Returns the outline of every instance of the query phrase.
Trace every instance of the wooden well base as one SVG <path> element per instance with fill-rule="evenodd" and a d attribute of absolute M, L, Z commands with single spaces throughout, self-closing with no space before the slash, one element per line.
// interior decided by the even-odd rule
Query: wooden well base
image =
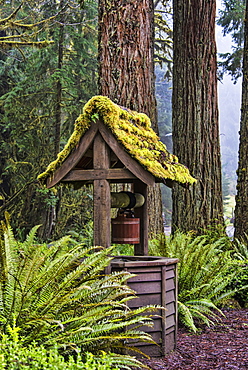
<path fill-rule="evenodd" d="M 128 284 L 137 294 L 137 298 L 130 300 L 128 304 L 130 308 L 136 308 L 149 305 L 159 305 L 165 307 L 167 310 L 160 310 L 156 314 L 162 317 L 153 317 L 154 324 L 153 328 L 144 326 L 140 329 L 150 333 L 153 339 L 158 344 L 142 343 L 134 344 L 144 353 L 152 357 L 161 357 L 176 349 L 177 327 L 177 264 L 178 260 L 169 258 L 148 256 L 118 256 L 111 261 L 110 272 L 125 270 L 137 275 L 128 280 Z"/>

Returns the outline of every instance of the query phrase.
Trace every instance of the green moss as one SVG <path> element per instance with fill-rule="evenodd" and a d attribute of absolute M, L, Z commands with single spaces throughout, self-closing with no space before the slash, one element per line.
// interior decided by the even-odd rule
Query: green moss
<path fill-rule="evenodd" d="M 182 183 L 188 183 L 192 184 L 196 181 L 190 174 L 187 168 L 178 162 L 178 158 L 174 155 L 168 152 L 165 145 L 160 141 L 157 135 L 151 127 L 151 122 L 147 115 L 135 112 L 117 105 L 112 102 L 109 98 L 102 96 L 95 96 L 87 102 L 83 109 L 83 113 L 79 116 L 75 122 L 75 126 L 74 131 L 63 150 L 58 155 L 57 159 L 50 164 L 44 173 L 40 174 L 38 179 L 44 182 L 47 177 L 52 175 L 57 168 L 61 165 L 78 143 L 80 139 L 90 126 L 96 123 L 95 117 L 99 117 L 103 122 L 107 126 L 118 141 L 130 155 L 134 158 L 147 170 L 157 178 L 162 179 L 168 179 Z"/>

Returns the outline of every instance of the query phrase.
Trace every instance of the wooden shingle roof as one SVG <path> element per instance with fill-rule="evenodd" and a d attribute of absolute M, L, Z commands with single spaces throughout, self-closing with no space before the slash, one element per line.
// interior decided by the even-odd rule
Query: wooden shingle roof
<path fill-rule="evenodd" d="M 151 127 L 151 122 L 147 115 L 135 112 L 117 105 L 108 98 L 104 96 L 95 96 L 89 100 L 83 108 L 83 113 L 76 119 L 74 130 L 63 150 L 58 155 L 56 160 L 49 164 L 48 168 L 37 177 L 41 182 L 45 182 L 48 178 L 52 178 L 55 172 L 76 149 L 82 139 L 90 129 L 100 121 L 104 124 L 116 140 L 130 157 L 136 161 L 159 182 L 177 182 L 185 185 L 194 183 L 196 181 L 191 175 L 187 167 L 179 163 L 176 156 L 168 152 L 166 146 L 162 143 L 157 135 Z"/>

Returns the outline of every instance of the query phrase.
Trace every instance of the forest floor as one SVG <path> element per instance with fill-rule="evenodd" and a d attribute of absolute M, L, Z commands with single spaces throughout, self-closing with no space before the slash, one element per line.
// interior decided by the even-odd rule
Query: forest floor
<path fill-rule="evenodd" d="M 224 310 L 225 317 L 216 325 L 212 327 L 204 327 L 199 334 L 192 334 L 179 327 L 177 345 L 177 350 L 163 358 L 154 358 L 141 361 L 154 370 L 211 370 L 215 369 L 222 370 L 248 370 L 248 309 L 239 309 L 237 310 Z"/>

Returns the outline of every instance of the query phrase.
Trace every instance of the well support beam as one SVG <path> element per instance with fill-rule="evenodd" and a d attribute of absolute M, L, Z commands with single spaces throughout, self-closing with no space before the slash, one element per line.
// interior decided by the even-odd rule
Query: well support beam
<path fill-rule="evenodd" d="M 94 216 L 94 245 L 99 246 L 106 247 L 110 246 L 111 242 L 111 232 L 110 228 L 111 222 L 111 215 L 110 211 L 111 207 L 110 192 L 110 185 L 107 179 L 102 179 L 93 181 L 94 193 L 94 206 L 93 210 Z M 100 134 L 98 134 L 94 140 L 93 161 L 93 165 L 94 169 L 99 170 L 109 169 L 110 165 L 110 152 L 108 147 Z"/>
<path fill-rule="evenodd" d="M 135 217 L 138 217 L 140 220 L 140 243 L 135 245 L 134 248 L 134 253 L 135 255 L 146 256 L 148 255 L 148 222 L 149 222 L 148 215 L 148 205 L 147 198 L 148 188 L 146 184 L 141 181 L 137 180 L 134 181 L 133 189 L 135 193 L 139 193 L 143 195 L 145 199 L 145 202 L 142 207 L 135 209 Z"/>

